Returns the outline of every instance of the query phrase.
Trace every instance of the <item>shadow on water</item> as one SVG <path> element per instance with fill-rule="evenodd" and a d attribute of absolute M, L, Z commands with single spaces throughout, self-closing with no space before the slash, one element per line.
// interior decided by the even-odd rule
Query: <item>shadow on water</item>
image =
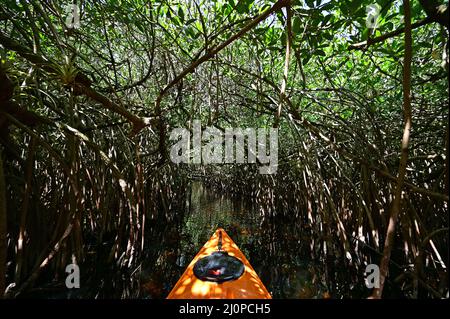
<path fill-rule="evenodd" d="M 273 298 L 366 298 L 369 290 L 364 286 L 363 280 L 352 274 L 352 270 L 338 265 L 343 256 L 333 256 L 323 259 L 312 258 L 311 252 L 321 250 L 323 246 L 311 244 L 318 241 L 308 231 L 298 225 L 294 219 L 285 218 L 274 220 L 264 219 L 262 214 L 247 200 L 211 191 L 199 181 L 192 181 L 186 201 L 186 211 L 180 212 L 175 220 L 162 219 L 149 225 L 141 261 L 135 268 L 120 267 L 108 262 L 109 246 L 97 246 L 94 253 L 81 267 L 81 289 L 69 289 L 65 288 L 63 277 L 56 283 L 40 283 L 36 289 L 21 297 L 30 298 L 144 298 L 161 299 L 166 297 L 193 258 L 218 227 L 223 227 L 250 262 Z"/>
<path fill-rule="evenodd" d="M 140 297 L 153 298 L 165 298 L 193 258 L 218 227 L 224 228 L 246 256 L 274 298 L 329 298 L 329 290 L 326 284 L 325 275 L 320 266 L 310 261 L 306 247 L 303 247 L 301 235 L 289 220 L 272 223 L 263 220 L 262 216 L 248 203 L 243 198 L 236 198 L 229 195 L 215 193 L 209 190 L 200 181 L 193 181 L 191 185 L 190 201 L 183 219 L 176 228 L 168 226 L 163 227 L 158 247 L 154 245 L 147 252 L 149 259 L 143 265 Z M 157 260 L 152 264 L 150 260 Z"/>

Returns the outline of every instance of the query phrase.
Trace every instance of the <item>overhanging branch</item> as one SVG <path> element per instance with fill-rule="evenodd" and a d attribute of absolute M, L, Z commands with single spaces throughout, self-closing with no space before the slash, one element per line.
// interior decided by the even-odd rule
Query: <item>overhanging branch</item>
<path fill-rule="evenodd" d="M 87 77 L 80 71 L 73 82 L 69 83 L 69 85 L 82 94 L 89 97 L 97 102 L 98 102 L 108 109 L 126 118 L 133 126 L 131 133 L 131 135 L 135 135 L 143 128 L 150 125 L 150 119 L 146 118 L 142 118 L 133 114 L 124 108 L 93 89 L 84 81 Z M 15 52 L 30 62 L 34 64 L 39 68 L 50 74 L 57 74 L 53 65 L 53 63 L 34 53 L 14 40 L 8 37 L 0 31 L 0 44 L 4 46 L 7 49 Z"/>
<path fill-rule="evenodd" d="M 378 43 L 383 42 L 388 39 L 402 34 L 405 32 L 405 28 L 403 27 L 396 30 L 374 38 L 370 38 L 366 41 L 363 41 L 358 43 L 352 44 L 349 46 L 349 50 L 364 50 L 368 48 L 370 46 Z M 434 22 L 432 18 L 428 17 L 423 20 L 415 23 L 411 25 L 411 28 L 414 29 L 425 25 Z"/>

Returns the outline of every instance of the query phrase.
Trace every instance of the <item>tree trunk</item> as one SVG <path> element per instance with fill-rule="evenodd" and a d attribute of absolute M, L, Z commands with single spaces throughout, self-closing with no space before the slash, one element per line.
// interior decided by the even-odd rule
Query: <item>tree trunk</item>
<path fill-rule="evenodd" d="M 280 121 L 282 109 L 282 106 L 284 102 L 286 89 L 288 78 L 289 71 L 290 55 L 292 41 L 291 18 L 291 7 L 289 4 L 286 9 L 287 16 L 286 23 L 286 47 L 285 60 L 283 77 L 281 85 L 280 93 L 279 102 L 275 119 L 274 128 L 278 128 Z"/>
<path fill-rule="evenodd" d="M 401 204 L 402 190 L 406 173 L 408 157 L 408 149 L 410 137 L 410 132 L 412 123 L 411 108 L 411 71 L 412 49 L 411 22 L 411 12 L 409 0 L 404 0 L 405 42 L 405 46 L 403 72 L 403 101 L 404 125 L 403 136 L 401 146 L 401 155 L 395 192 L 384 246 L 383 255 L 380 265 L 380 283 L 379 288 L 375 288 L 371 298 L 381 298 L 386 278 L 388 274 L 390 259 L 394 241 L 395 229 L 399 213 L 401 209 Z"/>
<path fill-rule="evenodd" d="M 7 218 L 6 195 L 6 186 L 4 176 L 3 165 L 2 152 L 0 149 L 0 298 L 3 298 L 6 286 L 6 275 L 7 241 Z"/>

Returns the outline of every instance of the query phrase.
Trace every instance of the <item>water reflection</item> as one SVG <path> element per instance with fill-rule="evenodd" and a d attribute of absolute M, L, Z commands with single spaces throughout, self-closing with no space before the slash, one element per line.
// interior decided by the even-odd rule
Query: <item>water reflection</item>
<path fill-rule="evenodd" d="M 350 265 L 342 254 L 331 255 L 331 249 L 324 250 L 324 242 L 333 244 L 332 239 L 324 241 L 324 237 L 330 234 L 314 234 L 309 226 L 294 217 L 273 214 L 276 217 L 264 218 L 254 206 L 247 200 L 213 192 L 198 181 L 192 181 L 190 188 L 185 211 L 177 212 L 176 218 L 167 221 L 161 213 L 160 219 L 148 221 L 143 254 L 138 265 L 128 268 L 110 262 L 108 256 L 114 240 L 110 240 L 109 244 L 96 246 L 95 253 L 85 260 L 81 268 L 81 289 L 72 290 L 65 288 L 63 280 L 56 283 L 43 283 L 22 296 L 28 298 L 165 298 L 178 280 L 189 263 L 218 227 L 223 227 L 248 259 L 273 298 L 365 298 L 371 293 L 364 285 L 363 271 Z M 385 292 L 390 293 L 391 289 L 388 282 Z"/>
<path fill-rule="evenodd" d="M 325 271 L 318 265 L 310 261 L 297 227 L 287 220 L 277 220 L 276 223 L 264 220 L 252 206 L 244 200 L 227 195 L 215 193 L 209 190 L 200 182 L 194 181 L 191 185 L 191 192 L 188 208 L 183 217 L 176 228 L 168 227 L 161 234 L 159 249 L 154 246 L 148 252 L 150 257 L 152 249 L 159 254 L 154 264 L 147 263 L 142 272 L 141 297 L 154 298 L 164 298 L 175 284 L 191 260 L 218 227 L 224 228 L 246 256 L 274 298 L 326 298 L 330 296 L 326 282 Z"/>

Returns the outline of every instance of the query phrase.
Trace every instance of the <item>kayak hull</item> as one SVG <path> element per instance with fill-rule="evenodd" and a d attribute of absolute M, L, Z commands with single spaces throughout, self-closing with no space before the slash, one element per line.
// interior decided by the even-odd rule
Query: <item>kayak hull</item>
<path fill-rule="evenodd" d="M 166 299 L 271 299 L 271 296 L 251 265 L 244 255 L 233 241 L 223 229 L 219 228 L 202 248 L 189 265 Z M 193 268 L 198 260 L 211 254 L 216 251 L 219 243 L 219 233 L 222 233 L 222 250 L 226 251 L 230 255 L 235 257 L 241 260 L 245 267 L 243 274 L 237 279 L 220 283 L 200 280 L 194 274 Z"/>

